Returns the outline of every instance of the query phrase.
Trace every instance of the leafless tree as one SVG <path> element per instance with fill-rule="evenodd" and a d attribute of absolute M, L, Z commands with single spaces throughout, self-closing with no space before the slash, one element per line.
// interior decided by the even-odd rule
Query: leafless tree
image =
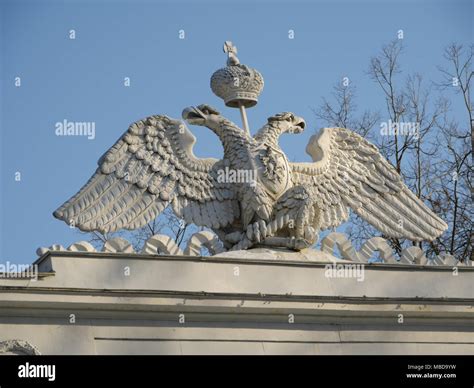
<path fill-rule="evenodd" d="M 358 123 L 362 122 L 367 113 L 357 116 L 357 107 L 355 101 L 355 86 L 344 87 L 339 83 L 334 86 L 333 94 L 334 100 L 329 102 L 324 98 L 319 108 L 314 110 L 317 118 L 332 126 L 343 126 L 354 130 L 374 142 L 379 148 L 381 152 L 394 166 L 414 193 L 426 203 L 449 224 L 449 230 L 432 243 L 418 244 L 430 255 L 446 252 L 454 255 L 461 260 L 472 257 L 473 232 L 472 187 L 472 145 L 473 134 L 472 115 L 472 101 L 470 100 L 472 50 L 465 52 L 460 45 L 452 44 L 445 51 L 445 57 L 452 66 L 448 69 L 441 69 L 445 81 L 438 85 L 425 81 L 420 74 L 412 74 L 402 78 L 401 57 L 403 50 L 401 40 L 396 40 L 382 47 L 381 52 L 370 60 L 368 75 L 379 86 L 385 101 L 385 109 L 379 114 L 369 113 L 373 121 L 369 120 L 370 127 L 360 127 Z M 435 96 L 436 89 L 452 87 L 457 86 L 456 92 L 462 95 L 462 100 L 467 112 L 466 127 L 451 119 L 451 102 L 444 96 Z M 371 226 L 353 214 L 346 232 L 358 247 L 377 232 Z M 374 129 L 379 117 L 386 118 L 400 130 L 400 123 L 413 123 L 414 130 L 404 133 L 384 134 Z M 394 249 L 399 252 L 411 242 L 392 239 L 390 241 Z"/>
<path fill-rule="evenodd" d="M 465 50 L 463 46 L 455 43 L 453 43 L 445 49 L 444 56 L 450 65 L 450 69 L 439 67 L 440 72 L 444 75 L 444 81 L 438 84 L 440 86 L 445 89 L 451 87 L 455 87 L 456 93 L 461 94 L 463 103 L 466 109 L 468 121 L 467 126 L 470 130 L 470 132 L 466 132 L 463 136 L 467 136 L 469 133 L 471 137 L 471 151 L 474 147 L 474 132 L 473 109 L 473 103 L 471 97 L 471 83 L 473 75 L 472 66 L 472 62 L 474 54 L 474 45 L 469 46 L 469 48 Z"/>
<path fill-rule="evenodd" d="M 434 243 L 436 249 L 443 249 L 462 260 L 467 259 L 472 259 L 473 251 L 473 225 L 474 213 L 473 206 L 474 194 L 472 184 L 474 132 L 473 111 L 473 103 L 471 98 L 472 76 L 472 61 L 474 53 L 474 45 L 466 49 L 461 45 L 452 42 L 445 50 L 444 57 L 449 66 L 439 67 L 443 80 L 436 84 L 443 92 L 454 91 L 456 95 L 461 95 L 461 101 L 465 114 L 464 118 L 451 119 L 446 115 L 438 123 L 445 148 L 444 157 L 439 167 L 444 177 L 438 182 L 436 201 L 439 205 L 441 211 L 445 212 L 445 218 L 449 225 L 448 233 L 440 237 Z"/>
<path fill-rule="evenodd" d="M 348 80 L 343 78 L 333 86 L 332 97 L 331 102 L 324 97 L 320 107 L 312 109 L 317 119 L 321 120 L 324 126 L 329 126 L 349 128 L 362 136 L 373 140 L 373 136 L 372 129 L 379 119 L 379 113 L 367 110 L 357 117 L 356 92 L 356 87 Z M 358 249 L 368 238 L 376 233 L 375 229 L 354 213 L 352 213 L 346 227 L 345 232 Z"/>
<path fill-rule="evenodd" d="M 401 67 L 399 62 L 401 53 L 403 52 L 402 40 L 395 40 L 382 47 L 381 52 L 370 60 L 368 74 L 378 85 L 383 93 L 386 107 L 385 113 L 382 118 L 388 115 L 388 119 L 393 123 L 398 123 L 403 120 L 403 116 L 406 109 L 405 95 L 402 90 L 397 84 L 398 76 L 401 72 Z M 395 136 L 379 136 L 380 143 L 378 145 L 382 153 L 392 162 L 399 173 L 402 174 L 402 160 L 413 139 L 413 135 L 403 137 Z"/>
<path fill-rule="evenodd" d="M 356 89 L 349 79 L 343 79 L 333 86 L 333 102 L 330 102 L 324 97 L 321 106 L 313 110 L 315 116 L 319 119 L 326 125 L 346 128 L 350 128 L 364 137 L 370 137 L 372 129 L 379 119 L 379 115 L 375 112 L 368 110 L 364 111 L 360 117 L 356 117 L 357 106 L 355 102 L 356 98 Z"/>

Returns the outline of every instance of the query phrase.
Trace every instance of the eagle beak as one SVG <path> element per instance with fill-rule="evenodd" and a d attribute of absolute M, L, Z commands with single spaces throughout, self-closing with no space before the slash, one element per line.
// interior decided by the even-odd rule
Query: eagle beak
<path fill-rule="evenodd" d="M 303 119 L 299 117 L 295 117 L 295 120 L 293 129 L 293 133 L 294 133 L 298 134 L 303 132 L 305 128 L 306 125 L 304 119 Z"/>
<path fill-rule="evenodd" d="M 204 125 L 206 118 L 205 114 L 199 109 L 195 107 L 191 106 L 184 109 L 182 113 L 182 118 L 190 124 L 195 125 Z"/>

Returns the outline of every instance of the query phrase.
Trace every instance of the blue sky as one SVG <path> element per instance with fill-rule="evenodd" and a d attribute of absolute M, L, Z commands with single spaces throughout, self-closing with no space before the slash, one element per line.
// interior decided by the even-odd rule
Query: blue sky
<path fill-rule="evenodd" d="M 84 237 L 52 217 L 52 212 L 81 187 L 95 170 L 97 160 L 117 139 L 133 121 L 154 114 L 163 114 L 179 118 L 184 107 L 204 103 L 212 104 L 228 117 L 240 123 L 238 111 L 226 107 L 208 88 L 211 74 L 226 63 L 222 45 L 225 40 L 231 40 L 237 45 L 241 62 L 256 68 L 264 75 L 265 86 L 258 105 L 248 111 L 250 127 L 254 130 L 264 124 L 267 117 L 281 111 L 291 111 L 305 118 L 308 125 L 305 133 L 282 138 L 282 146 L 291 160 L 310 160 L 304 153 L 309 136 L 323 125 L 314 118 L 311 108 L 317 106 L 323 97 L 330 97 L 332 85 L 346 75 L 358 88 L 358 105 L 361 110 L 382 108 L 384 103 L 382 93 L 366 74 L 370 57 L 378 53 L 381 46 L 395 38 L 398 30 L 403 29 L 405 50 L 402 60 L 405 71 L 422 73 L 427 79 L 440 79 L 436 66 L 443 64 L 442 52 L 444 47 L 453 41 L 465 44 L 472 43 L 472 2 L 459 0 L 443 1 L 409 1 L 247 2 L 193 2 L 87 1 L 2 1 L 1 6 L 1 168 L 0 261 L 28 263 L 34 260 L 36 247 L 59 243 L 66 246 Z M 65 120 L 95 122 L 96 138 L 55 136 L 55 123 Z M 198 139 L 194 152 L 199 156 L 221 156 L 222 148 L 217 138 L 205 128 L 192 127 Z M 123 87 L 124 77 L 130 77 L 131 87 Z M 69 32 L 74 28 L 77 39 L 69 40 Z M 15 77 L 21 77 L 21 87 L 15 86 Z M 186 39 L 179 39 L 179 30 L 184 30 Z M 15 181 L 15 172 L 21 172 L 21 181 Z M 294 39 L 289 39 L 288 32 L 294 29 Z M 454 115 L 460 107 L 454 103 Z"/>

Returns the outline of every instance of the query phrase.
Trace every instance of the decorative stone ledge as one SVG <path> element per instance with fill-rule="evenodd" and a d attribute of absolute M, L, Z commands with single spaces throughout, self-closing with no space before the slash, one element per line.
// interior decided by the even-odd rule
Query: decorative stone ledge
<path fill-rule="evenodd" d="M 376 252 L 379 252 L 383 263 L 398 264 L 440 265 L 455 266 L 473 266 L 472 261 L 460 262 L 448 254 L 442 254 L 432 259 L 428 259 L 419 247 L 413 246 L 404 249 L 398 258 L 385 239 L 380 237 L 374 237 L 365 242 L 358 252 L 343 233 L 332 232 L 321 240 L 321 251 L 314 249 L 307 249 L 295 254 L 288 250 L 262 248 L 259 254 L 266 252 L 265 258 L 280 258 L 292 256 L 298 260 L 312 260 L 311 257 L 322 257 L 321 252 L 332 256 L 336 247 L 339 249 L 342 259 L 355 262 L 366 263 L 370 262 Z M 175 255 L 200 256 L 202 247 L 206 248 L 212 255 L 234 257 L 254 257 L 255 249 L 249 254 L 244 251 L 226 251 L 216 235 L 208 230 L 195 233 L 191 236 L 184 251 L 178 247 L 174 240 L 168 236 L 159 234 L 153 236 L 147 240 L 142 249 L 141 254 L 160 255 Z M 81 241 L 71 245 L 66 249 L 60 244 L 53 245 L 48 248 L 38 248 L 37 253 L 40 257 L 49 251 L 94 252 L 98 252 L 89 242 Z M 104 243 L 102 252 L 123 253 L 135 253 L 131 243 L 122 238 L 114 238 Z M 283 256 L 277 252 L 284 252 Z"/>
<path fill-rule="evenodd" d="M 389 263 L 363 263 L 336 259 L 327 252 L 312 250 L 298 252 L 257 248 L 242 252 L 226 252 L 210 257 L 159 255 L 109 252 L 49 251 L 35 262 L 39 271 L 56 274 L 33 281 L 26 279 L 0 279 L 0 341 L 18 338 L 35 344 L 43 354 L 341 354 L 474 354 L 474 301 L 473 294 L 474 267 L 460 266 L 455 275 L 451 266 Z M 345 266 L 363 271 L 363 278 L 328 276 L 327 270 Z"/>

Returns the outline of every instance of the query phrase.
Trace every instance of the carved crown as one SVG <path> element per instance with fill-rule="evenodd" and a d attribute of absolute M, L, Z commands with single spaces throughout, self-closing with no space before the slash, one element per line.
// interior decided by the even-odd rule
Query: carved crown
<path fill-rule="evenodd" d="M 258 71 L 243 64 L 238 63 L 227 66 L 216 71 L 211 78 L 211 89 L 216 95 L 224 100 L 226 106 L 235 108 L 239 107 L 239 103 L 246 107 L 252 107 L 256 105 L 258 101 L 258 97 L 263 89 L 264 83 L 262 75 Z"/>

